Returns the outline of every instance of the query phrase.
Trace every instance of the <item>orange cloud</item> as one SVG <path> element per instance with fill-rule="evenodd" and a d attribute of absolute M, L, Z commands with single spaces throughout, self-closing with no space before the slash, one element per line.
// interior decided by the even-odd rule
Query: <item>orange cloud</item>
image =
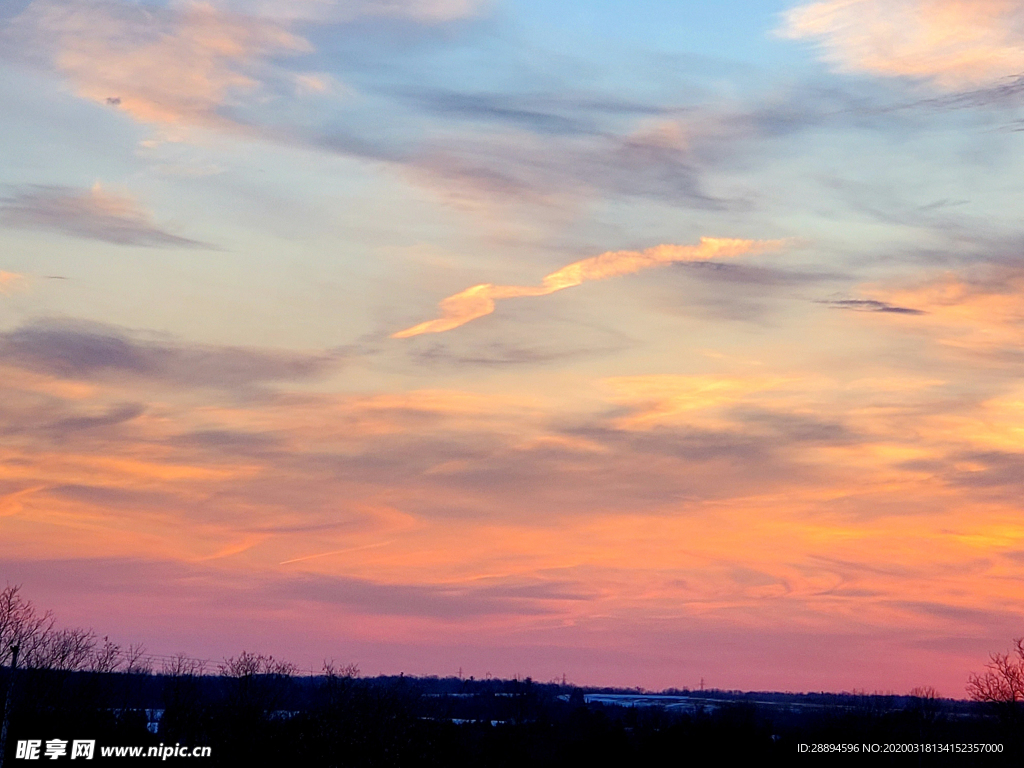
<path fill-rule="evenodd" d="M 732 405 L 755 393 L 775 389 L 793 380 L 781 377 L 751 376 L 746 377 L 701 375 L 688 376 L 668 375 L 614 377 L 605 382 L 615 393 L 615 400 L 638 409 L 637 414 L 617 421 L 618 427 L 626 429 L 642 429 L 657 425 L 694 411 L 701 411 L 725 405 Z"/>
<path fill-rule="evenodd" d="M 338 627 L 329 639 L 304 639 L 293 652 L 318 654 L 330 643 L 362 636 L 385 643 L 515 642 L 523 647 L 561 642 L 575 654 L 601 645 L 621 649 L 623 631 L 646 654 L 663 642 L 677 650 L 688 631 L 753 633 L 789 648 L 794 632 L 858 634 L 873 646 L 902 627 L 913 639 L 884 651 L 906 663 L 921 659 L 916 643 L 972 633 L 983 618 L 992 632 L 1018 617 L 1024 535 L 1014 477 L 1001 498 L 957 482 L 958 463 L 999 461 L 981 446 L 1014 453 L 1024 421 L 1020 392 L 995 400 L 951 403 L 942 381 L 863 360 L 846 372 L 833 364 L 823 376 L 772 354 L 758 336 L 758 374 L 725 359 L 694 375 L 634 375 L 602 380 L 610 396 L 597 401 L 572 393 L 570 408 L 544 387 L 508 386 L 511 392 L 434 390 L 351 393 L 276 390 L 252 399 L 156 379 L 143 389 L 125 376 L 80 383 L 17 370 L 9 358 L 0 377 L 0 414 L 8 428 L 0 457 L 0 557 L 27 584 L 33 566 L 74 597 L 110 601 L 89 620 L 127 632 L 124 616 L 164 593 L 172 572 L 206 597 L 174 616 L 186 628 L 237 605 L 240 630 L 217 628 L 229 643 L 250 641 L 252 624 L 294 638 L 290 613 L 319 616 Z M 816 671 L 830 686 L 873 685 L 878 658 L 866 653 L 844 667 L 843 680 Z M 928 314 L 899 319 L 926 323 L 943 301 L 956 305 L 982 286 L 946 288 L 929 287 Z M 970 668 L 946 656 L 930 668 L 927 682 L 954 687 Z M 729 659 L 761 664 L 780 655 L 761 651 Z M 129 400 L 141 406 L 118 421 L 112 408 Z M 837 323 L 885 315 L 828 314 Z M 949 373 L 972 382 L 976 372 L 957 365 Z M 660 686 L 677 680 L 659 666 Z M 201 653 L 190 636 L 181 647 Z M 903 677 L 877 681 L 898 687 Z"/>
<path fill-rule="evenodd" d="M 824 59 L 842 71 L 922 78 L 950 90 L 989 85 L 1024 73 L 1024 6 L 1014 0 L 830 0 L 798 6 L 787 12 L 780 34 L 792 38 L 809 38 L 818 40 Z"/>
<path fill-rule="evenodd" d="M 80 400 L 90 398 L 96 394 L 97 388 L 91 384 L 75 381 L 62 380 L 56 377 L 20 369 L 14 366 L 0 365 L 0 376 L 4 383 L 4 397 L 8 400 L 19 393 L 34 394 L 43 394 L 68 400 Z"/>
<path fill-rule="evenodd" d="M 24 500 L 46 487 L 43 485 L 37 485 L 28 487 L 18 491 L 4 495 L 0 495 L 0 518 L 14 515 L 22 513 L 24 506 Z"/>
<path fill-rule="evenodd" d="M 980 353 L 1016 352 L 1024 341 L 1024 274 L 997 272 L 980 276 L 965 277 L 951 273 L 944 274 L 926 282 L 903 288 L 878 288 L 868 291 L 872 298 L 921 310 L 920 315 L 900 317 L 904 325 L 927 333 L 944 346 Z"/>
<path fill-rule="evenodd" d="M 8 294 L 23 284 L 25 279 L 21 274 L 4 271 L 0 271 L 0 294 Z"/>
<path fill-rule="evenodd" d="M 714 258 L 729 258 L 779 247 L 782 241 L 760 241 L 702 237 L 698 246 L 685 246 L 665 244 L 641 251 L 624 251 L 608 252 L 570 264 L 546 276 L 540 286 L 515 286 L 484 284 L 473 286 L 440 302 L 441 317 L 427 321 L 393 334 L 391 338 L 406 338 L 427 333 L 438 333 L 451 330 L 494 311 L 496 299 L 543 296 L 593 280 L 600 280 L 633 273 L 646 269 L 676 262 L 708 261 Z"/>

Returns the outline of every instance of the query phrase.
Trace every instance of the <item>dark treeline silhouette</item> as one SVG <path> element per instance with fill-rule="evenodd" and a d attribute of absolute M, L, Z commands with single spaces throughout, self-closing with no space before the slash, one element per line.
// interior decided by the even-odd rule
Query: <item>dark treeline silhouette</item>
<path fill-rule="evenodd" d="M 169 759 L 213 766 L 566 766 L 652 766 L 703 761 L 720 764 L 724 756 L 774 761 L 821 760 L 823 756 L 798 753 L 798 744 L 1002 743 L 1002 754 L 871 755 L 872 764 L 970 765 L 1021 764 L 1022 739 L 1019 703 L 943 700 L 927 689 L 909 696 L 755 693 L 673 690 L 655 697 L 640 692 L 521 680 L 360 676 L 356 667 L 327 664 L 316 674 L 299 674 L 293 664 L 247 651 L 211 667 L 182 655 L 156 661 L 138 648 L 129 652 L 84 630 L 60 635 L 49 614 L 39 614 L 10 587 L 3 596 L 17 611 L 0 612 L 0 636 L 5 648 L 22 641 L 37 649 L 17 675 L 4 768 L 30 763 L 15 759 L 15 743 L 29 739 L 96 740 L 95 763 L 133 764 L 130 758 L 101 758 L 99 746 L 209 745 L 210 757 Z M 78 640 L 69 652 L 53 639 L 30 638 L 24 627 Z M 9 656 L 0 658 L 0 703 L 5 697 L 12 678 Z M 825 757 L 829 762 L 864 761 L 864 754 Z M 20 620 L 20 635 L 11 634 Z"/>
<path fill-rule="evenodd" d="M 985 765 L 1020 760 L 1020 733 L 1007 730 L 1005 722 L 980 708 L 984 705 L 913 697 L 831 695 L 828 702 L 792 706 L 783 701 L 772 707 L 763 702 L 770 694 L 742 694 L 708 691 L 693 697 L 698 702 L 687 712 L 655 706 L 620 706 L 596 701 L 582 688 L 523 680 L 468 681 L 455 678 L 359 677 L 351 670 L 303 677 L 275 671 L 232 674 L 23 671 L 12 713 L 8 758 L 13 758 L 13 739 L 94 739 L 101 745 L 180 744 L 213 748 L 206 765 L 399 766 L 470 766 L 659 765 L 687 759 L 718 761 L 725 755 L 742 758 L 798 760 L 798 743 L 1002 743 L 1003 755 L 931 755 L 909 758 L 911 764 Z M 871 762 L 908 762 L 908 756 L 880 756 Z"/>

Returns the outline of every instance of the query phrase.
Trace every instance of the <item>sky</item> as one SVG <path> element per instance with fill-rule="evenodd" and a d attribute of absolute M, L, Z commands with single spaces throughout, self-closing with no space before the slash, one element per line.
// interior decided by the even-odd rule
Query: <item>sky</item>
<path fill-rule="evenodd" d="M 528 677 L 617 686 L 905 692 L 922 685 L 962 698 L 967 677 L 1024 631 L 1024 228 L 1024 4 L 1018 0 L 723 0 L 719 3 L 588 0 L 0 0 L 0 578 L 59 619 L 159 653 L 219 659 L 247 649 L 318 669 L 325 658 L 381 673 Z"/>

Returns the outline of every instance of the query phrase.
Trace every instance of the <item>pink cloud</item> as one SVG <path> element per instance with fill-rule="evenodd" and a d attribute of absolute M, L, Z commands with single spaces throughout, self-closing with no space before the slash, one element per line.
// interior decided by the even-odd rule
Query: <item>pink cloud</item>
<path fill-rule="evenodd" d="M 121 110 L 140 122 L 182 129 L 189 126 L 239 129 L 222 111 L 223 107 L 269 90 L 277 80 L 294 80 L 280 69 L 279 60 L 313 51 L 312 43 L 291 29 L 295 22 L 337 23 L 368 16 L 399 17 L 430 24 L 449 21 L 478 13 L 482 3 L 477 0 L 359 0 L 335 3 L 328 0 L 300 0 L 296 2 L 178 2 L 165 7 L 101 0 L 35 0 L 12 23 L 4 42 L 33 58 L 44 57 L 46 64 L 69 79 L 80 97 Z M 312 92 L 325 92 L 328 81 L 320 75 L 299 75 L 298 86 Z"/>
<path fill-rule="evenodd" d="M 221 127 L 228 123 L 217 110 L 239 94 L 251 94 L 262 88 L 261 72 L 272 58 L 308 52 L 313 46 L 278 22 L 226 12 L 206 3 L 193 3 L 170 9 L 106 2 L 80 2 L 70 3 L 36 0 L 13 24 L 14 38 L 23 44 L 35 46 L 48 53 L 51 66 L 71 80 L 79 96 L 123 111 L 138 121 L 155 124 Z"/>
<path fill-rule="evenodd" d="M 1024 6 L 1012 0 L 829 0 L 799 6 L 787 12 L 780 34 L 789 38 L 817 40 L 823 58 L 841 71 L 919 78 L 930 81 L 943 89 L 954 90 L 989 85 L 1024 74 Z"/>

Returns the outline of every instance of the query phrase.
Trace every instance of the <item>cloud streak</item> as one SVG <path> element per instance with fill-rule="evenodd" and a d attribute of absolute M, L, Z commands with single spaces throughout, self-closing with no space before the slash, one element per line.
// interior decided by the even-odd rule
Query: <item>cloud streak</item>
<path fill-rule="evenodd" d="M 391 338 L 407 338 L 423 334 L 445 332 L 492 313 L 495 308 L 495 301 L 510 298 L 543 296 L 593 280 L 602 280 L 672 263 L 709 261 L 714 258 L 730 258 L 780 247 L 782 241 L 760 241 L 703 237 L 697 246 L 664 244 L 641 251 L 613 251 L 572 263 L 544 277 L 540 286 L 526 286 L 483 284 L 473 286 L 440 302 L 441 316 L 395 333 Z"/>
<path fill-rule="evenodd" d="M 7 365 L 16 365 L 30 371 L 65 379 L 88 380 L 136 378 L 180 386 L 224 388 L 244 388 L 274 381 L 310 379 L 321 375 L 338 362 L 332 354 L 309 354 L 207 345 L 193 346 L 137 339 L 116 328 L 99 324 L 50 321 L 34 323 L 0 334 L 0 354 Z"/>
<path fill-rule="evenodd" d="M 897 314 L 920 315 L 925 313 L 921 310 L 909 307 L 898 306 L 882 301 L 870 299 L 844 299 L 840 300 L 830 300 L 819 302 L 833 308 L 861 312 L 875 312 Z"/>
<path fill-rule="evenodd" d="M 533 121 L 532 130 L 526 130 L 522 114 L 503 115 L 511 129 L 488 133 L 484 139 L 474 134 L 428 142 L 410 161 L 410 170 L 424 178 L 444 196 L 463 203 L 496 200 L 571 207 L 592 196 L 615 195 L 666 200 L 709 211 L 721 211 L 749 206 L 746 194 L 721 196 L 704 188 L 706 170 L 734 151 L 733 143 L 759 131 L 761 127 L 737 123 L 717 115 L 693 120 L 646 120 L 627 133 L 614 129 L 598 132 L 583 125 L 569 131 L 572 118 L 561 121 L 561 133 L 551 134 L 553 114 Z"/>
<path fill-rule="evenodd" d="M 121 245 L 152 247 L 210 247 L 204 243 L 167 232 L 154 223 L 150 214 L 131 197 L 108 192 L 98 183 L 88 190 L 57 186 L 36 186 L 25 188 L 13 196 L 0 199 L 0 222 L 13 227 L 48 231 Z"/>

